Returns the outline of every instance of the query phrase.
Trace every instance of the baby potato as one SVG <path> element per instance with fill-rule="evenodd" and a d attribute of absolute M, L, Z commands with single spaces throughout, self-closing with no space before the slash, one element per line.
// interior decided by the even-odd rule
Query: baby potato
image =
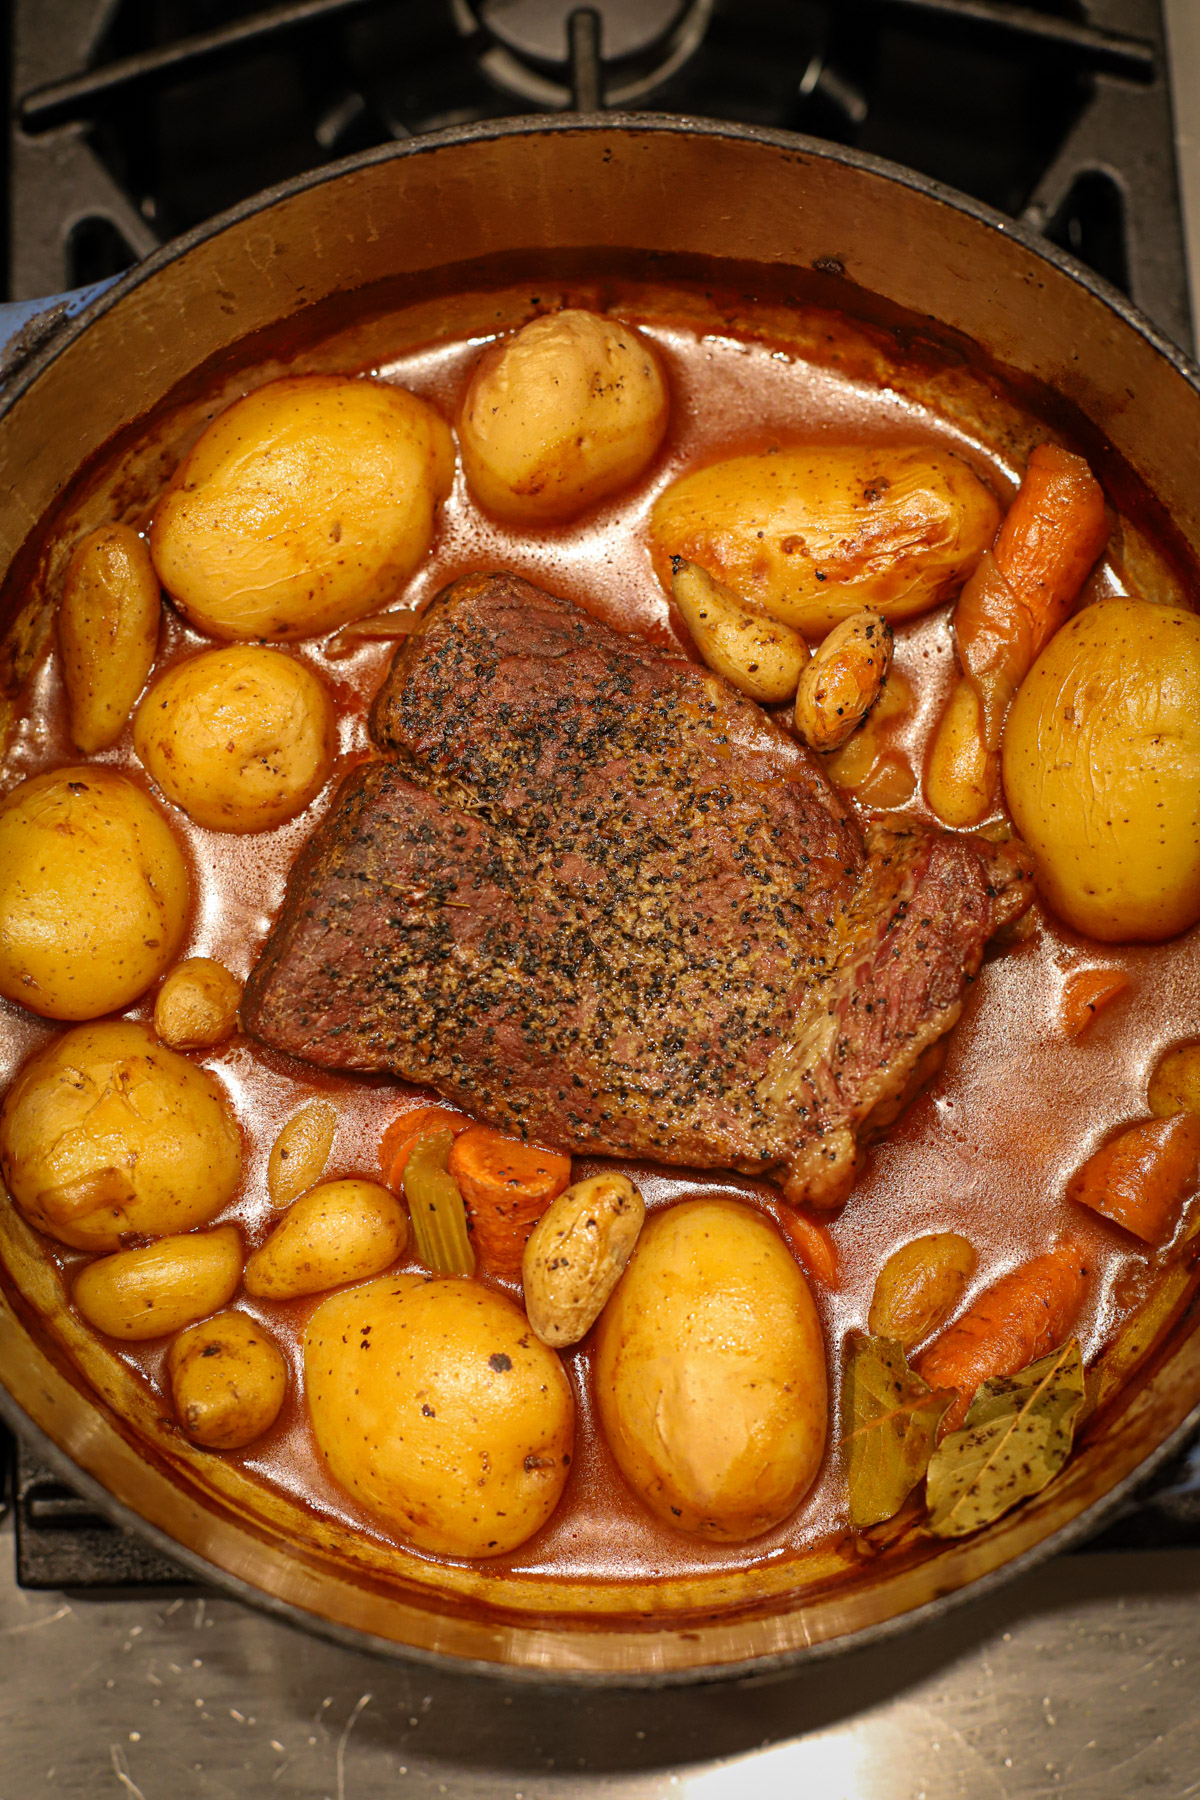
<path fill-rule="evenodd" d="M 995 497 L 965 463 L 948 451 L 919 447 L 822 445 L 739 457 L 690 472 L 667 488 L 654 504 L 648 532 L 652 557 L 661 582 L 669 589 L 673 556 L 696 562 L 753 608 L 799 630 L 812 642 L 845 618 L 868 607 L 894 622 L 926 612 L 959 588 L 993 538 L 1001 517 Z"/>
<path fill-rule="evenodd" d="M 211 1220 L 233 1196 L 241 1174 L 242 1140 L 220 1086 L 209 1074 L 158 1043 L 147 1026 L 132 1021 L 81 1026 L 60 1036 L 22 1065 L 0 1108 L 0 1169 L 13 1200 L 33 1225 L 68 1246 L 93 1251 L 118 1249 L 127 1236 L 176 1233 Z"/>
<path fill-rule="evenodd" d="M 529 1323 L 539 1339 L 553 1348 L 569 1347 L 584 1337 L 601 1312 L 627 1264 L 644 1221 L 645 1205 L 635 1185 L 624 1175 L 608 1172 L 579 1181 L 560 1194 L 536 1223 L 525 1246 L 522 1269 L 523 1294 Z"/>
<path fill-rule="evenodd" d="M 268 1194 L 273 1207 L 281 1210 L 317 1181 L 326 1166 L 337 1127 L 337 1114 L 330 1101 L 319 1099 L 306 1103 L 282 1127 L 271 1149 L 268 1165 Z"/>
<path fill-rule="evenodd" d="M 1176 1045 L 1165 1053 L 1156 1066 L 1149 1083 L 1147 1099 L 1151 1113 L 1160 1118 L 1183 1112 L 1200 1114 L 1200 1042 L 1193 1041 Z"/>
<path fill-rule="evenodd" d="M 303 811 L 329 777 L 337 747 L 332 701 L 322 681 L 302 663 L 280 651 L 260 646 L 239 645 L 202 652 L 172 667 L 154 683 L 139 705 L 134 720 L 134 746 L 141 761 L 164 794 L 199 824 L 215 830 L 246 833 L 269 830 Z"/>
<path fill-rule="evenodd" d="M 1181 608 L 1132 598 L 1114 598 L 1085 607 L 1053 637 L 1018 690 L 1006 721 L 1002 751 L 1003 782 L 1013 822 L 1034 856 L 1039 887 L 1050 907 L 1075 930 L 1098 941 L 1156 941 L 1174 936 L 1200 919 L 1200 616 Z"/>
<path fill-rule="evenodd" d="M 470 1278 L 400 1275 L 354 1287 L 321 1303 L 308 1324 L 305 1341 L 305 1385 L 314 1434 L 331 1473 L 368 1511 L 422 1549 L 458 1557 L 489 1557 L 512 1551 L 546 1523 L 562 1495 L 573 1451 L 574 1407 L 570 1386 L 557 1355 L 534 1338 L 523 1312 L 506 1297 Z"/>
<path fill-rule="evenodd" d="M 67 566 L 57 620 L 58 640 L 69 709 L 71 737 L 80 750 L 90 755 L 111 745 L 120 736 L 155 659 L 161 610 L 160 589 L 145 541 L 129 526 L 114 523 L 92 531 L 79 542 Z"/>
<path fill-rule="evenodd" d="M 311 373 L 266 383 L 218 415 L 182 462 L 155 513 L 149 538 L 154 565 L 165 588 L 195 626 L 221 639 L 295 638 L 323 634 L 380 608 L 408 580 L 430 548 L 437 510 L 452 485 L 455 452 L 449 427 L 431 406 L 405 390 L 377 380 Z"/>
<path fill-rule="evenodd" d="M 775 1227 L 758 1212 L 733 1200 L 686 1201 L 648 1218 L 628 1267 L 599 1321 L 593 1386 L 600 1422 L 622 1473 L 642 1502 L 665 1524 L 718 1541 L 742 1541 L 759 1536 L 792 1514 L 820 1468 L 827 1428 L 827 1377 L 821 1329 L 806 1280 Z"/>
<path fill-rule="evenodd" d="M 976 1267 L 976 1253 L 970 1241 L 956 1232 L 926 1234 L 899 1247 L 886 1261 L 876 1280 L 868 1318 L 870 1333 L 896 1340 L 907 1353 L 941 1327 L 958 1304 Z"/>
<path fill-rule="evenodd" d="M 206 1448 L 224 1450 L 241 1449 L 265 1433 L 278 1417 L 287 1389 L 287 1364 L 278 1347 L 258 1322 L 245 1313 L 234 1310 L 221 1313 L 180 1333 L 171 1343 L 166 1359 L 166 1371 L 176 1418 L 191 1441 Z"/>
<path fill-rule="evenodd" d="M 157 805 L 127 777 L 106 768 L 70 767 L 23 780 L 0 804 L 0 992 L 6 998 L 48 1018 L 77 1021 L 122 1009 L 138 998 L 172 963 L 187 926 L 191 889 L 183 854 Z"/>
<path fill-rule="evenodd" d="M 223 965 L 213 959 L 198 957 L 186 959 L 169 972 L 155 1001 L 154 1022 L 156 1034 L 163 1043 L 180 1050 L 212 1047 L 227 1038 L 235 1030 L 242 986 Z"/>
<path fill-rule="evenodd" d="M 86 1265 L 75 1281 L 72 1296 L 77 1309 L 94 1330 L 127 1341 L 143 1341 L 168 1335 L 226 1306 L 236 1290 L 242 1271 L 242 1241 L 235 1225 L 223 1225 L 212 1230 L 165 1237 L 152 1243 L 102 1257 Z"/>
<path fill-rule="evenodd" d="M 408 1241 L 408 1221 L 403 1207 L 388 1189 L 370 1180 L 345 1179 L 323 1183 L 293 1203 L 268 1238 L 248 1259 L 243 1280 L 248 1295 L 281 1301 L 322 1291 L 381 1273 L 402 1255 Z"/>
<path fill-rule="evenodd" d="M 797 632 L 753 611 L 696 564 L 676 558 L 672 582 L 672 594 L 698 650 L 707 666 L 749 697 L 763 704 L 787 700 L 794 695 L 810 655 L 806 640 Z"/>
<path fill-rule="evenodd" d="M 563 522 L 636 480 L 656 453 L 666 430 L 669 406 L 666 382 L 655 351 L 634 328 L 582 309 L 568 309 L 533 320 L 511 337 L 488 348 L 477 363 L 463 398 L 458 428 L 464 469 L 472 493 L 482 506 L 506 522 L 533 527 Z"/>
<path fill-rule="evenodd" d="M 846 618 L 825 637 L 799 678 L 795 708 L 795 723 L 806 744 L 820 752 L 835 751 L 844 745 L 866 718 L 880 696 L 892 662 L 893 629 L 879 614 L 867 609 Z"/>

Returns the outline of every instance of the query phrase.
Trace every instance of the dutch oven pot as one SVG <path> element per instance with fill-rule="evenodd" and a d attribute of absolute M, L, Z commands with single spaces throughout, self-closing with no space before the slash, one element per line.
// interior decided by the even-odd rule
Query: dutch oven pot
<path fill-rule="evenodd" d="M 539 275 L 602 269 L 664 279 L 701 271 L 735 289 L 801 293 L 936 339 L 947 358 L 997 367 L 1034 406 L 1058 414 L 1118 497 L 1143 485 L 1173 524 L 1177 550 L 1190 562 L 1200 553 L 1200 397 L 1195 369 L 1120 297 L 1068 259 L 966 198 L 871 158 L 784 134 L 664 117 L 609 115 L 482 125 L 412 140 L 276 189 L 153 256 L 80 315 L 5 392 L 0 410 L 0 550 L 7 579 L 4 663 L 12 699 L 31 625 L 17 616 L 38 582 L 27 540 L 85 463 L 127 433 L 127 480 L 162 480 L 151 450 L 156 417 L 199 417 L 221 393 L 321 342 L 325 365 L 362 366 L 407 344 L 461 329 L 465 315 L 454 299 Z M 562 1681 L 671 1682 L 758 1671 L 894 1631 L 1078 1538 L 1200 1418 L 1200 1343 L 1189 1302 L 1099 1431 L 1038 1498 L 971 1538 L 868 1561 L 776 1563 L 731 1579 L 616 1587 L 489 1576 L 486 1566 L 448 1571 L 321 1524 L 161 1433 L 135 1431 L 85 1379 L 63 1338 L 45 1268 L 9 1234 L 0 1243 L 0 1409 L 73 1483 L 123 1525 L 135 1524 L 188 1571 L 337 1640 L 398 1655 Z"/>

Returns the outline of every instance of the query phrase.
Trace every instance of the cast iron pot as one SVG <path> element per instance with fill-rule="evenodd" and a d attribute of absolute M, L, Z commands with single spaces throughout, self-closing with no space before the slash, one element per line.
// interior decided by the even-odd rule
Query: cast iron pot
<path fill-rule="evenodd" d="M 1197 371 L 1113 290 L 1004 219 L 903 169 L 790 135 L 667 117 L 604 115 L 488 124 L 407 141 L 277 189 L 152 257 L 81 314 L 5 392 L 0 408 L 0 530 L 10 704 L 35 643 L 39 567 L 27 543 L 85 466 L 130 443 L 122 480 L 160 481 L 155 420 L 197 420 L 220 395 L 298 355 L 367 366 L 400 327 L 412 343 L 463 327 L 453 296 L 554 270 L 689 273 L 823 299 L 933 337 L 1066 417 L 1100 462 L 1108 488 L 1143 489 L 1170 519 L 1184 560 L 1200 555 L 1200 400 Z M 225 1475 L 221 1459 L 174 1447 L 149 1418 L 132 1424 L 117 1386 L 98 1392 L 33 1244 L 8 1206 L 0 1262 L 0 1411 L 82 1492 L 199 1577 L 339 1641 L 400 1656 L 559 1681 L 673 1682 L 759 1672 L 883 1635 L 945 1607 L 1083 1536 L 1200 1418 L 1200 1343 L 1192 1294 L 1182 1296 L 1169 1330 L 1061 1477 L 1036 1499 L 973 1538 L 872 1560 L 820 1557 L 732 1584 L 593 1589 L 490 1577 L 485 1565 L 447 1578 L 413 1556 L 380 1554 Z"/>

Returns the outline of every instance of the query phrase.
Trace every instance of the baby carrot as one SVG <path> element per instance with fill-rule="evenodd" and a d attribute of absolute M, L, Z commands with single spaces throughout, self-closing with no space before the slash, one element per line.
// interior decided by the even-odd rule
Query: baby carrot
<path fill-rule="evenodd" d="M 1073 1325 L 1084 1296 L 1088 1270 L 1077 1248 L 1061 1245 L 1015 1269 L 980 1295 L 970 1308 L 940 1336 L 918 1361 L 918 1373 L 935 1390 L 953 1390 L 957 1396 L 944 1417 L 942 1431 L 958 1430 L 980 1385 L 986 1380 L 1014 1374 L 1061 1343 Z"/>
<path fill-rule="evenodd" d="M 1129 985 L 1129 977 L 1125 972 L 1109 968 L 1093 968 L 1075 971 L 1067 977 L 1063 987 L 1060 1005 L 1060 1024 L 1065 1035 L 1075 1037 L 1084 1032 L 1098 1012 Z"/>
<path fill-rule="evenodd" d="M 1068 1198 L 1092 1209 L 1156 1248 L 1169 1238 L 1182 1200 L 1195 1187 L 1200 1169 L 1200 1117 L 1190 1113 L 1178 1113 L 1170 1116 L 1150 1119 L 1129 1127 L 1101 1148 L 1073 1176 L 1067 1188 Z"/>
<path fill-rule="evenodd" d="M 561 1152 L 506 1136 L 489 1126 L 475 1125 L 454 1140 L 447 1168 L 458 1182 L 471 1219 L 475 1248 L 487 1272 L 519 1278 L 525 1245 L 534 1224 L 554 1199 L 570 1185 L 572 1159 Z"/>
<path fill-rule="evenodd" d="M 828 1229 L 797 1209 L 782 1204 L 772 1209 L 772 1214 L 806 1272 L 816 1281 L 833 1293 L 840 1288 L 840 1271 L 836 1246 Z"/>

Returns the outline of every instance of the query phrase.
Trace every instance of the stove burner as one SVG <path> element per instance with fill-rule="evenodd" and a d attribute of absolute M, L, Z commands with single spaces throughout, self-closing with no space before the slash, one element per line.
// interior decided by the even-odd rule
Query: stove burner
<path fill-rule="evenodd" d="M 455 24 L 475 47 L 480 71 L 497 87 L 539 108 L 590 111 L 605 107 L 636 107 L 652 99 L 693 57 L 702 44 L 713 13 L 713 0 L 596 0 L 584 7 L 567 0 L 450 0 Z M 553 78 L 560 70 L 567 72 L 569 82 Z"/>

